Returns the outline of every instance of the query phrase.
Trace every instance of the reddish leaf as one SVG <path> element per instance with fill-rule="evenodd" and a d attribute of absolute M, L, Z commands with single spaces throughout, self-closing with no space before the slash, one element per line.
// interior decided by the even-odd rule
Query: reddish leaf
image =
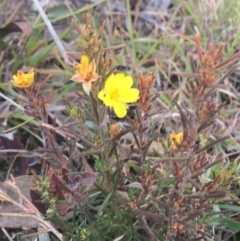
<path fill-rule="evenodd" d="M 52 169 L 51 170 L 50 168 L 48 173 L 50 173 L 49 180 L 49 188 L 50 192 L 57 193 L 57 191 L 59 195 L 62 196 L 60 193 L 62 191 L 64 191 L 68 193 L 72 193 L 71 189 L 70 189 L 64 185 L 60 179 Z"/>
<path fill-rule="evenodd" d="M 48 210 L 48 205 L 41 202 L 41 197 L 39 193 L 35 190 L 34 189 L 30 189 L 30 194 L 31 200 L 33 204 L 42 214 L 46 214 L 47 208 Z"/>
<path fill-rule="evenodd" d="M 58 177 L 57 177 L 52 169 L 50 169 L 48 170 L 49 186 L 49 191 L 53 193 L 55 193 L 57 188 L 57 182 L 59 181 Z"/>
<path fill-rule="evenodd" d="M 63 179 L 67 184 L 69 182 L 69 178 L 68 175 L 69 171 L 64 165 L 61 169 L 62 177 L 63 175 Z"/>
<path fill-rule="evenodd" d="M 56 204 L 56 207 L 59 212 L 63 215 L 67 213 L 69 206 L 69 204 Z"/>
<path fill-rule="evenodd" d="M 82 175 L 82 180 L 80 182 L 81 185 L 86 186 L 91 184 L 95 182 L 97 178 L 97 175 L 95 173 L 91 172 L 84 172 Z"/>
<path fill-rule="evenodd" d="M 81 181 L 83 177 L 80 175 L 75 175 L 74 178 L 75 183 L 76 182 L 80 182 Z"/>

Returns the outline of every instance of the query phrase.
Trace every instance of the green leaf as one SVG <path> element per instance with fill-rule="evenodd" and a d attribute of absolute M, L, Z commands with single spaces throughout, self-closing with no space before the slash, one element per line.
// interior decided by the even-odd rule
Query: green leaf
<path fill-rule="evenodd" d="M 216 217 L 214 218 L 210 221 L 210 225 L 215 226 L 222 226 L 231 230 L 234 232 L 236 232 L 240 231 L 240 222 L 237 221 L 231 218 L 220 217 Z"/>
<path fill-rule="evenodd" d="M 240 211 L 240 206 L 225 204 L 219 204 L 219 206 L 218 204 L 219 208 L 227 210 Z"/>
<path fill-rule="evenodd" d="M 40 51 L 35 57 L 34 55 L 30 61 L 29 65 L 32 66 L 36 66 L 40 63 L 48 56 L 49 56 L 50 53 L 53 49 L 54 45 L 53 43 L 51 44 L 48 46 L 47 46 Z"/>
<path fill-rule="evenodd" d="M 98 211 L 98 213 L 102 213 L 101 212 L 105 207 L 112 196 L 112 192 L 110 192 L 105 199 L 103 203 L 100 207 Z"/>
<path fill-rule="evenodd" d="M 173 103 L 172 102 L 166 95 L 162 93 L 160 96 L 163 101 L 171 108 L 173 107 Z"/>

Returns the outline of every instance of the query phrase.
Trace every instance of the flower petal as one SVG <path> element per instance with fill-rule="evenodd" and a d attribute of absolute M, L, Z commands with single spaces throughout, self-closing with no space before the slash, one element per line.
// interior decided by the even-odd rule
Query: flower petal
<path fill-rule="evenodd" d="M 34 72 L 32 68 L 27 75 L 28 83 L 29 86 L 31 86 L 34 81 Z"/>
<path fill-rule="evenodd" d="M 98 94 L 98 98 L 103 101 L 105 99 L 106 95 L 106 94 L 105 90 L 101 90 Z"/>
<path fill-rule="evenodd" d="M 91 82 L 86 82 L 82 84 L 84 91 L 89 95 L 91 88 Z"/>
<path fill-rule="evenodd" d="M 114 108 L 114 112 L 116 113 L 117 117 L 122 118 L 125 116 L 126 116 L 127 112 L 126 107 L 122 102 L 119 101 L 115 103 Z"/>
<path fill-rule="evenodd" d="M 105 105 L 111 107 L 115 105 L 116 101 L 116 100 L 109 97 L 109 95 L 106 95 L 103 101 Z"/>
<path fill-rule="evenodd" d="M 125 103 L 131 103 L 136 102 L 139 98 L 139 90 L 135 88 L 131 88 L 133 89 L 128 89 L 123 92 L 120 92 L 119 100 Z"/>
<path fill-rule="evenodd" d="M 114 106 L 114 105 L 116 101 L 113 99 L 109 98 L 109 95 L 104 91 L 106 90 L 103 90 L 98 93 L 98 98 L 103 101 L 105 105 L 110 107 Z"/>
<path fill-rule="evenodd" d="M 77 73 L 77 75 L 76 73 L 73 77 L 72 75 L 71 81 L 72 80 L 76 82 L 82 82 L 80 83 L 85 82 L 84 78 L 81 76 L 83 75 L 81 75 Z"/>
<path fill-rule="evenodd" d="M 90 80 L 88 81 L 92 82 L 96 81 L 99 77 L 99 76 L 95 71 L 92 75 Z"/>
<path fill-rule="evenodd" d="M 15 75 L 13 75 L 13 82 L 15 83 L 19 83 L 19 78 Z"/>
<path fill-rule="evenodd" d="M 120 89 L 129 89 L 131 88 L 133 84 L 133 80 L 131 76 L 125 76 L 124 78 L 120 79 L 119 78 L 118 87 Z"/>
<path fill-rule="evenodd" d="M 81 58 L 81 62 L 80 60 L 81 64 L 82 64 L 87 66 L 89 62 L 89 57 L 86 55 L 82 55 Z"/>
<path fill-rule="evenodd" d="M 82 64 L 78 63 L 74 63 L 74 68 L 76 72 L 79 72 L 81 69 Z"/>
<path fill-rule="evenodd" d="M 88 66 L 91 70 L 91 72 L 95 72 L 96 70 L 96 64 L 94 60 L 90 62 Z"/>
<path fill-rule="evenodd" d="M 106 92 L 110 92 L 114 89 L 117 88 L 117 82 L 114 74 L 112 74 L 111 76 L 110 74 L 110 78 L 109 76 L 105 83 L 105 88 Z"/>
<path fill-rule="evenodd" d="M 122 72 L 118 72 L 120 73 L 116 73 L 114 76 L 114 77 L 117 81 L 119 84 L 119 80 L 120 81 L 125 78 L 125 74 Z"/>

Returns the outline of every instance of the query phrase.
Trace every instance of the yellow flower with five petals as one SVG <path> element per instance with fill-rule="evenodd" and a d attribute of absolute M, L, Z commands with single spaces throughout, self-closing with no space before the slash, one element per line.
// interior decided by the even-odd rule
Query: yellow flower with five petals
<path fill-rule="evenodd" d="M 96 72 L 96 64 L 94 60 L 93 59 L 90 63 L 89 61 L 89 57 L 86 55 L 82 55 L 80 63 L 75 63 L 74 67 L 76 72 L 76 73 L 71 79 L 71 80 L 82 83 L 84 91 L 88 94 L 90 93 L 91 87 L 92 82 L 96 81 L 99 77 L 99 76 Z"/>
<path fill-rule="evenodd" d="M 13 75 L 13 80 L 11 81 L 14 86 L 20 88 L 27 88 L 31 86 L 33 84 L 34 80 L 34 72 L 32 68 L 28 73 L 25 74 L 23 71 L 19 70 L 18 69 L 17 75 Z"/>
<path fill-rule="evenodd" d="M 117 117 L 122 118 L 127 115 L 127 108 L 128 108 L 127 104 L 136 102 L 139 98 L 139 90 L 135 88 L 132 88 L 133 82 L 133 80 L 131 76 L 127 76 L 126 77 L 124 73 L 119 73 L 115 74 L 111 74 L 109 78 L 106 80 L 105 84 L 104 89 L 99 92 L 98 94 L 98 98 L 103 101 L 104 104 L 109 107 L 113 107 L 114 112 L 116 113 Z"/>

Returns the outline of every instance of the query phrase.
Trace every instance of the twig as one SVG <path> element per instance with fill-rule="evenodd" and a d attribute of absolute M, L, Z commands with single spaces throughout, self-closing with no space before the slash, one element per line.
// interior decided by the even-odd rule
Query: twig
<path fill-rule="evenodd" d="M 69 60 L 68 60 L 66 51 L 60 40 L 53 27 L 51 23 L 45 13 L 41 5 L 40 5 L 38 0 L 32 0 L 35 4 L 40 14 L 48 29 L 52 37 L 55 42 L 56 46 L 58 47 L 59 51 L 62 56 L 63 59 L 66 64 L 73 65 Z"/>
<path fill-rule="evenodd" d="M 10 176 L 12 177 L 12 181 L 8 181 L 4 182 L 5 187 L 10 187 L 16 190 L 19 195 L 20 199 L 24 200 L 22 201 L 24 202 L 19 203 L 11 198 L 7 193 L 0 189 L 0 194 L 1 200 L 9 202 L 23 210 L 23 212 L 18 214 L 26 217 L 28 217 L 26 216 L 32 217 L 38 220 L 41 226 L 55 234 L 58 239 L 62 241 L 63 241 L 63 237 L 61 233 L 52 226 L 48 221 L 44 220 L 42 216 L 38 210 L 31 202 L 31 201 L 26 198 L 21 192 L 19 188 L 15 183 L 14 177 Z M 11 216 L 16 216 L 17 214 L 15 213 L 0 213 L 0 215 Z"/>
<path fill-rule="evenodd" d="M 5 228 L 1 228 L 3 232 L 9 240 L 10 241 L 14 241 L 9 235 Z"/>
<path fill-rule="evenodd" d="M 15 102 L 2 93 L 0 91 L 0 96 L 4 99 L 6 100 L 21 110 L 25 111 L 24 110 L 24 108 L 23 107 L 19 105 Z"/>

